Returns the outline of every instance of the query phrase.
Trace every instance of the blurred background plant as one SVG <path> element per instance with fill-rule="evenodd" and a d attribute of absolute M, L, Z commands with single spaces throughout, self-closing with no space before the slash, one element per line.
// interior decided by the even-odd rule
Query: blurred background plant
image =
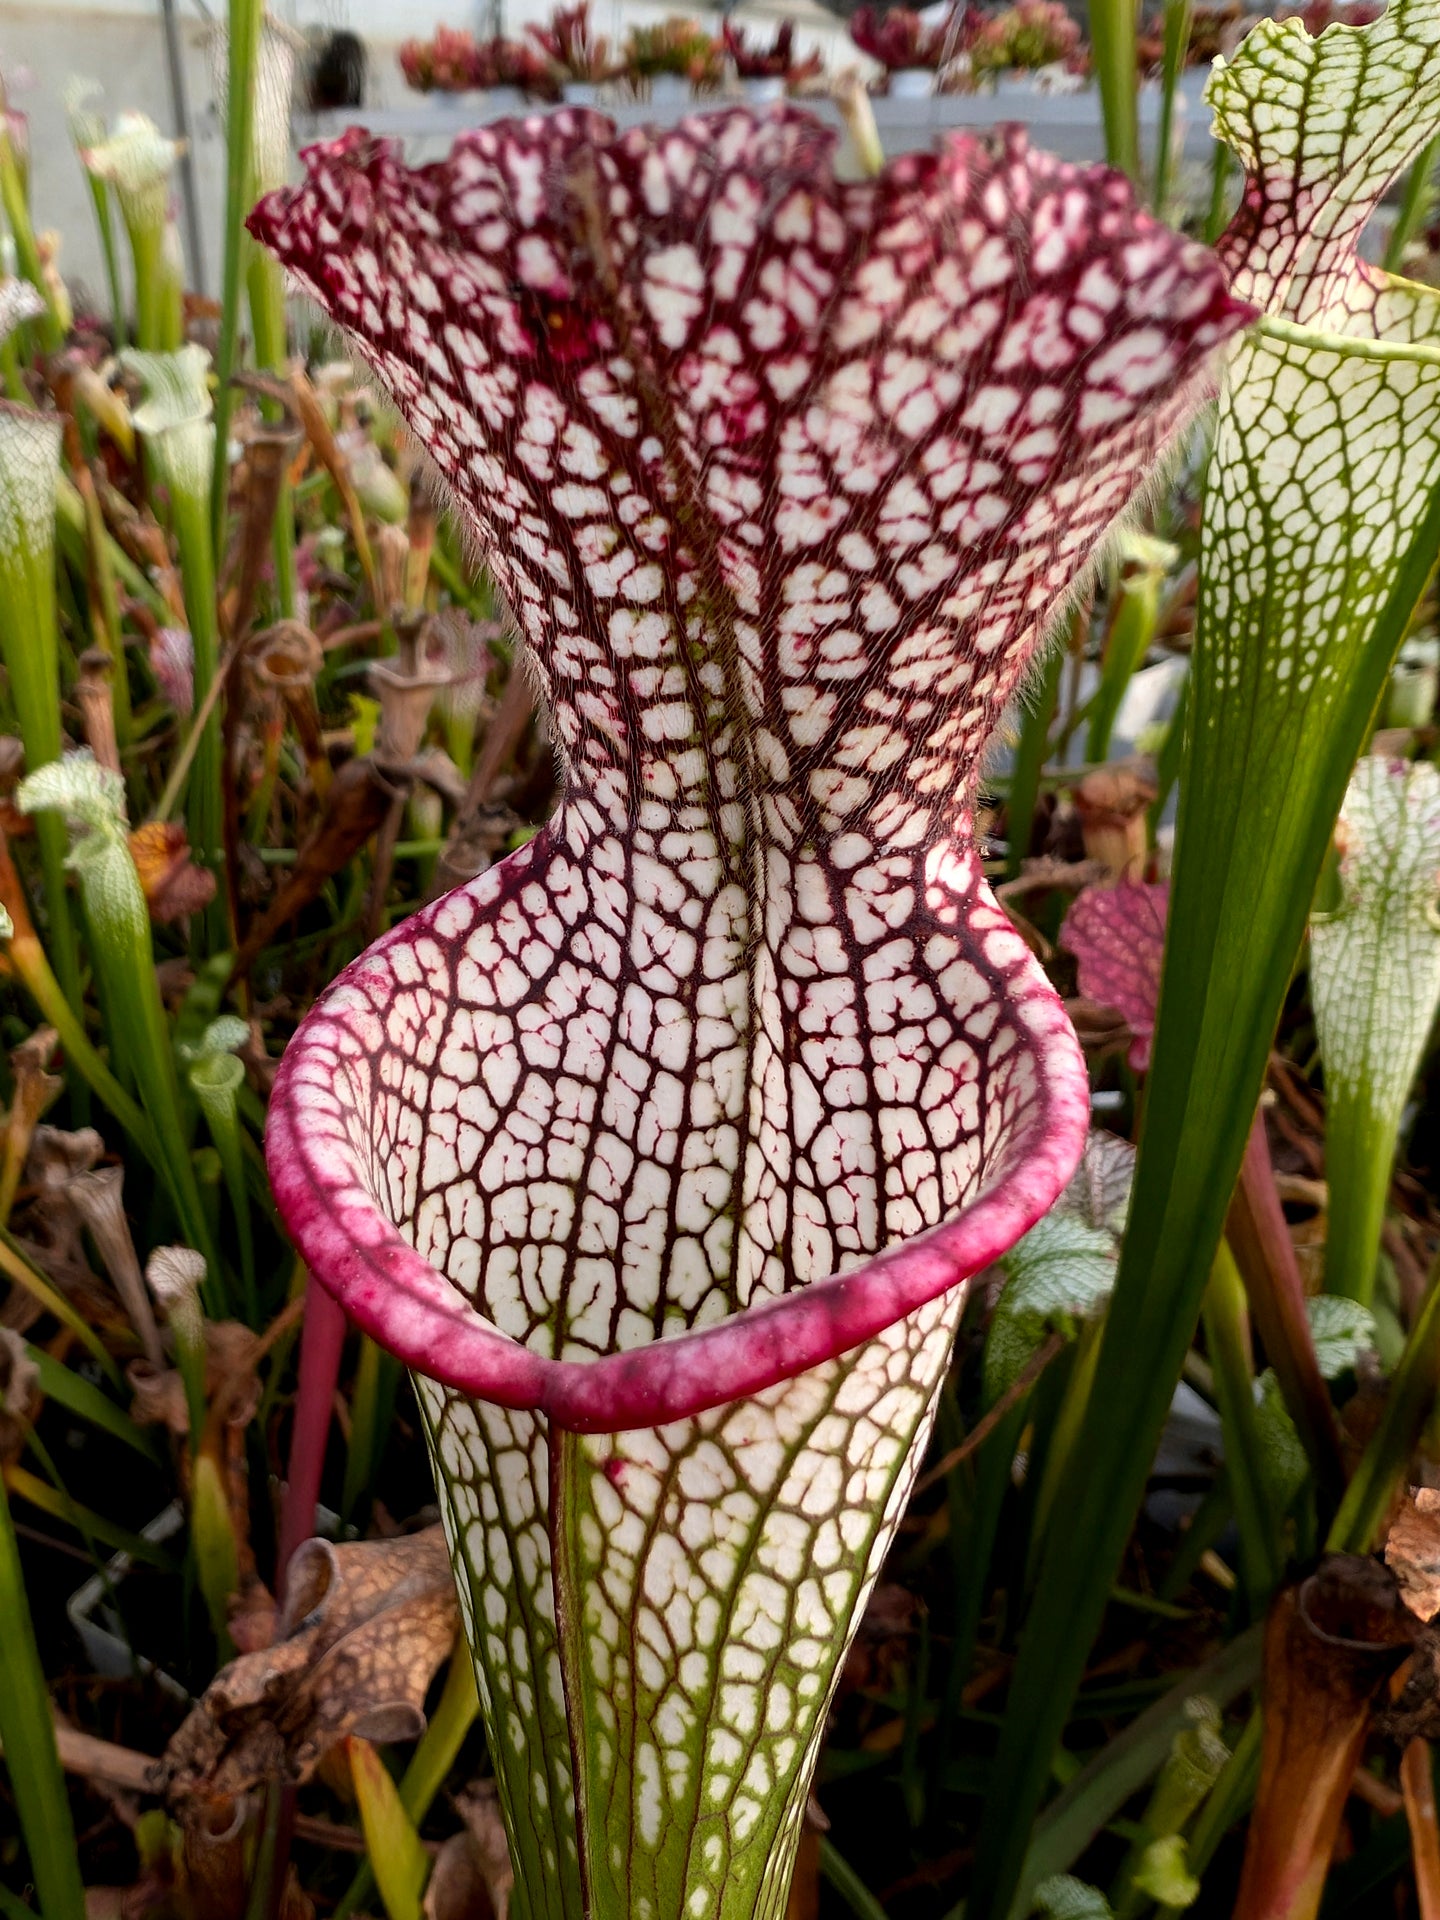
<path fill-rule="evenodd" d="M 526 30 L 530 38 L 564 83 L 599 85 L 615 76 L 619 68 L 607 37 L 598 33 L 591 24 L 588 0 L 582 0 L 572 8 L 557 7 L 546 26 L 530 24 Z"/>
<path fill-rule="evenodd" d="M 381 931 L 526 840 L 553 806 L 556 775 L 501 606 L 470 564 L 401 425 L 365 374 L 314 339 L 238 226 L 249 199 L 286 170 L 284 39 L 238 0 L 219 43 L 232 177 L 222 311 L 184 297 L 171 209 L 174 142 L 78 93 L 71 125 L 106 251 L 104 299 L 71 298 L 36 234 L 13 136 L 0 136 L 9 272 L 0 282 L 0 648 L 0 1099 L 0 1914 L 217 1916 L 387 1909 L 393 1920 L 507 1911 L 507 1867 L 424 1456 L 411 1390 L 392 1361 L 312 1297 L 275 1224 L 259 1150 L 269 1085 L 286 1039 L 317 993 Z M 1251 1714 L 1271 1597 L 1304 1592 L 1301 1626 L 1282 1618 L 1269 1665 L 1334 1710 L 1296 1738 L 1333 1785 L 1305 1870 L 1336 1856 L 1326 1913 L 1438 1912 L 1425 1641 L 1354 1679 L 1315 1653 L 1360 1636 L 1354 1595 L 1296 1585 L 1327 1541 L 1358 1561 L 1387 1535 L 1399 1588 L 1422 1605 L 1436 1504 L 1403 1489 L 1436 1478 L 1440 1087 L 1431 998 L 1411 994 L 1403 1050 L 1378 1063 L 1357 1010 L 1341 934 L 1380 892 L 1355 950 L 1403 938 L 1417 978 L 1434 963 L 1435 602 L 1423 595 L 1401 620 L 1404 642 L 1317 904 L 1314 956 L 1286 974 L 1258 1122 L 1227 1122 L 1240 1176 L 1196 1333 L 1164 1390 L 1169 1417 L 1094 1638 L 1070 1633 L 1083 1677 L 1061 1712 L 1040 1819 L 1019 1824 L 1028 1901 L 1049 1914 L 1231 1913 L 1255 1795 L 1290 1833 L 1289 1779 Z M 791 1912 L 954 1920 L 968 1888 L 1025 1614 L 1067 1510 L 1065 1464 L 1085 1430 L 1118 1263 L 1148 1081 L 1195 639 L 1203 444 L 1066 625 L 1023 707 L 982 816 L 1001 900 L 1064 992 L 1092 1062 L 1098 1132 L 1073 1195 L 976 1289 L 929 1467 L 844 1675 Z M 443 29 L 404 56 L 417 86 L 520 85 L 539 98 L 614 69 L 582 5 L 520 48 Z M 1091 31 L 1121 76 L 1160 64 L 1169 78 L 1240 16 L 1187 9 Z M 1077 35 L 1042 4 L 966 27 L 977 67 L 1071 58 Z M 624 54 L 633 73 L 718 81 L 722 50 L 691 22 L 635 30 Z M 1436 278 L 1427 162 L 1393 212 L 1390 248 L 1418 280 Z M 855 31 L 886 66 L 937 64 L 957 51 L 893 12 Z M 760 51 L 727 37 L 739 72 L 793 72 L 790 42 Z M 1124 115 L 1106 108 L 1113 157 L 1137 168 Z M 1384 1135 L 1353 1117 L 1376 1087 Z M 1415 807 L 1378 805 L 1399 777 Z"/>

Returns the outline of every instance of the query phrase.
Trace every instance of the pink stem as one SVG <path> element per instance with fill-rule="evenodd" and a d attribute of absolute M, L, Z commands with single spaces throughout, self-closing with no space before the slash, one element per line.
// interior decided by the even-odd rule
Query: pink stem
<path fill-rule="evenodd" d="M 301 1343 L 298 1384 L 287 1481 L 282 1498 L 276 1577 L 276 1599 L 283 1602 L 289 1562 L 298 1545 L 313 1534 L 326 1446 L 347 1323 L 342 1308 L 327 1290 L 308 1281 Z"/>

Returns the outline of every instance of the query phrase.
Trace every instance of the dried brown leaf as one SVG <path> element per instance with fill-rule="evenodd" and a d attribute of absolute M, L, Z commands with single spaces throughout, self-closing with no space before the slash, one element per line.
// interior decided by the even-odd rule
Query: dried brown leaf
<path fill-rule="evenodd" d="M 86 743 L 99 764 L 117 773 L 122 771 L 118 750 L 111 683 L 115 663 L 103 647 L 95 646 L 87 649 L 80 655 L 74 697 L 80 709 Z"/>
<path fill-rule="evenodd" d="M 130 1889 L 117 1886 L 91 1886 L 84 1889 L 85 1911 L 85 1920 L 126 1920 Z"/>
<path fill-rule="evenodd" d="M 208 1406 L 219 1408 L 226 1422 L 243 1428 L 253 1416 L 261 1391 L 255 1368 L 261 1353 L 255 1335 L 241 1323 L 228 1321 L 206 1322 L 204 1328 L 206 1351 L 205 1393 Z M 133 1393 L 131 1415 L 139 1425 L 164 1425 L 179 1438 L 189 1433 L 189 1414 L 182 1377 L 174 1367 L 156 1367 L 147 1361 L 134 1360 L 126 1372 Z"/>
<path fill-rule="evenodd" d="M 297 368 L 291 374 L 289 384 L 298 417 L 317 458 L 327 470 L 341 495 L 359 558 L 376 606 L 381 606 L 373 556 L 368 537 L 363 509 L 357 496 L 347 459 L 340 449 L 325 413 L 321 398 L 304 373 Z"/>
<path fill-rule="evenodd" d="M 222 615 L 226 632 L 233 637 L 242 637 L 248 629 L 261 576 L 270 559 L 273 528 L 281 492 L 299 438 L 295 428 L 287 425 L 268 426 L 255 421 L 247 435 L 235 481 L 239 524 L 223 569 Z M 236 384 L 244 384 L 247 377 L 241 374 Z"/>
<path fill-rule="evenodd" d="M 106 1150 L 102 1137 L 92 1128 L 67 1131 L 43 1125 L 34 1128 L 25 1174 L 36 1190 L 28 1221 L 44 1238 L 33 1257 L 44 1273 L 67 1291 L 97 1284 L 87 1264 L 81 1230 L 87 1231 L 147 1358 L 157 1367 L 163 1365 L 163 1349 L 126 1216 L 123 1195 L 123 1169 L 115 1164 L 99 1164 Z"/>
<path fill-rule="evenodd" d="M 1073 797 L 1080 820 L 1086 856 L 1101 863 L 1119 879 L 1138 880 L 1142 877 L 1148 852 L 1147 811 L 1158 793 L 1153 765 L 1142 759 L 1092 769 L 1078 783 Z"/>
<path fill-rule="evenodd" d="M 0 1328 L 0 1462 L 13 1462 L 22 1448 L 38 1395 L 39 1369 L 27 1354 L 25 1342 L 9 1328 Z"/>
<path fill-rule="evenodd" d="M 1437 1813 L 1432 1752 L 1428 1741 L 1416 1738 L 1407 1745 L 1401 1761 L 1400 1773 L 1405 1809 L 1411 1837 L 1411 1848 L 1421 1920 L 1440 1920 L 1440 1818 Z"/>
<path fill-rule="evenodd" d="M 247 1851 L 249 1831 L 256 1808 L 248 1795 L 233 1799 L 225 1797 L 208 1802 L 200 1816 L 182 1822 L 177 1893 L 179 1911 L 191 1920 L 242 1920 L 248 1905 L 249 1877 Z"/>
<path fill-rule="evenodd" d="M 178 1438 L 189 1432 L 189 1415 L 183 1380 L 175 1368 L 157 1368 L 148 1360 L 135 1360 L 126 1371 L 132 1395 L 130 1410 L 132 1418 L 138 1426 L 163 1426 Z"/>
<path fill-rule="evenodd" d="M 62 1188 L 78 1175 L 87 1172 L 98 1164 L 106 1151 L 103 1137 L 93 1128 L 70 1130 L 42 1126 L 35 1129 L 26 1170 L 28 1180 L 40 1186 Z"/>
<path fill-rule="evenodd" d="M 1135 1036 L 1123 1015 L 1118 1009 L 1079 994 L 1063 1002 L 1082 1046 L 1087 1053 L 1100 1057 L 1112 1052 L 1128 1049 L 1134 1044 Z"/>
<path fill-rule="evenodd" d="M 1402 1672 L 1403 1683 L 1393 1698 L 1376 1711 L 1375 1726 L 1377 1731 L 1403 1749 L 1416 1739 L 1440 1741 L 1440 1633 L 1434 1625 L 1422 1625 L 1417 1628 L 1417 1639 L 1414 1654 Z"/>
<path fill-rule="evenodd" d="M 443 1535 L 437 1527 L 393 1541 L 334 1546 L 318 1539 L 304 1543 L 291 1562 L 287 1595 L 273 1646 L 235 1659 L 219 1673 L 171 1742 L 159 1769 L 162 1790 L 172 1807 L 238 1796 L 271 1778 L 297 1784 L 311 1778 L 325 1753 L 351 1733 L 378 1742 L 417 1737 L 424 1724 L 423 1705 L 432 1677 L 454 1646 L 459 1614 Z"/>
<path fill-rule="evenodd" d="M 508 1920 L 514 1877 L 494 1781 L 478 1779 L 455 1795 L 455 1805 L 464 1823 L 463 1830 L 443 1844 L 427 1884 L 423 1906 L 425 1920 Z"/>
<path fill-rule="evenodd" d="M 479 1873 L 468 1832 L 463 1831 L 452 1836 L 441 1845 L 425 1888 L 423 1907 L 424 1920 L 501 1920 Z"/>
<path fill-rule="evenodd" d="M 1397 1581 L 1405 1607 L 1427 1624 L 1440 1614 L 1440 1490 L 1427 1487 L 1410 1488 L 1403 1505 L 1393 1521 L 1385 1544 L 1384 1559 Z"/>
<path fill-rule="evenodd" d="M 158 924 L 180 919 L 202 910 L 216 896 L 215 874 L 192 863 L 186 828 L 179 822 L 149 821 L 129 834 L 130 849 L 141 881 L 151 919 Z"/>
<path fill-rule="evenodd" d="M 63 1089 L 64 1079 L 48 1071 L 58 1038 L 53 1028 L 41 1026 L 11 1052 L 13 1089 L 0 1158 L 0 1224 L 8 1224 L 10 1213 L 37 1125 L 51 1103 Z"/>

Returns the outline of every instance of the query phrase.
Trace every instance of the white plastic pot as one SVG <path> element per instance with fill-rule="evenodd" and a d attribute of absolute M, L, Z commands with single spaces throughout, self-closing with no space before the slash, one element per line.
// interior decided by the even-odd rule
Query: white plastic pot
<path fill-rule="evenodd" d="M 652 75 L 649 82 L 651 104 L 655 106 L 676 106 L 686 104 L 692 95 L 689 81 L 684 75 L 669 73 Z"/>
<path fill-rule="evenodd" d="M 934 93 L 935 74 L 928 68 L 893 69 L 889 78 L 889 93 L 891 98 L 904 99 L 928 98 Z"/>

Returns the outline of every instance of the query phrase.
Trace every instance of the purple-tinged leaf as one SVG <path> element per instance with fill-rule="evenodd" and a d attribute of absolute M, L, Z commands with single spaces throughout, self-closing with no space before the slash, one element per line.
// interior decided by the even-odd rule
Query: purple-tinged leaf
<path fill-rule="evenodd" d="M 569 112 L 466 134 L 446 162 L 413 173 L 360 133 L 310 153 L 305 184 L 261 203 L 251 224 L 367 355 L 450 487 L 525 635 L 565 767 L 564 802 L 536 840 L 377 944 L 310 1015 L 276 1079 L 267 1152 L 279 1202 L 314 1275 L 418 1375 L 518 1871 L 535 1915 L 779 1916 L 830 1691 L 923 1452 L 969 1276 L 1002 1253 L 1048 1209 L 1076 1165 L 1089 1117 L 1084 1065 L 1057 998 L 983 884 L 969 810 L 988 740 L 1051 616 L 1205 390 L 1212 349 L 1246 321 L 1211 256 L 1138 214 L 1123 180 L 1030 155 L 1017 133 L 902 160 L 865 185 L 833 179 L 830 136 L 797 111 L 761 118 L 735 111 L 617 137 L 598 115 Z"/>
<path fill-rule="evenodd" d="M 1079 989 L 1085 997 L 1117 1010 L 1124 1018 L 1133 1037 L 1128 1052 L 1129 1065 L 1137 1072 L 1148 1068 L 1159 993 L 1169 889 L 1168 883 L 1122 882 L 1114 887 L 1090 886 L 1079 894 L 1067 914 L 1061 938 L 1064 946 L 1076 957 Z"/>

